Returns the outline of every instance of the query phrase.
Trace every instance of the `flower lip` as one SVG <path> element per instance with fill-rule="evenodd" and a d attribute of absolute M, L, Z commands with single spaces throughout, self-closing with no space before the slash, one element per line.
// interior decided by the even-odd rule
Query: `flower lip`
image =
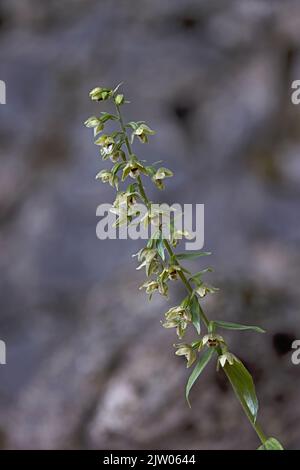
<path fill-rule="evenodd" d="M 203 337 L 202 342 L 203 345 L 207 345 L 209 347 L 215 347 L 219 345 L 220 344 L 225 344 L 223 337 L 219 335 L 210 333 L 212 334 L 208 334 Z"/>

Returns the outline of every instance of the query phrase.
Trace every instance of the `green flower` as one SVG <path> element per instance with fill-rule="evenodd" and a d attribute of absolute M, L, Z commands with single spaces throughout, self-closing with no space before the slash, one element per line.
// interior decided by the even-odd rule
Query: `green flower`
<path fill-rule="evenodd" d="M 108 182 L 111 186 L 115 187 L 114 186 L 118 189 L 118 179 L 117 175 L 113 175 L 110 171 L 106 170 L 102 170 L 96 175 L 96 179 L 100 179 L 103 183 L 107 183 Z"/>
<path fill-rule="evenodd" d="M 218 371 L 220 366 L 221 365 L 223 369 L 227 361 L 230 364 L 228 365 L 233 365 L 235 361 L 236 362 L 240 362 L 238 358 L 233 354 L 227 351 L 218 357 L 217 368 Z"/>
<path fill-rule="evenodd" d="M 95 101 L 103 101 L 108 99 L 112 96 L 113 92 L 111 89 L 104 88 L 100 87 L 95 87 L 89 94 L 90 98 Z"/>
<path fill-rule="evenodd" d="M 137 216 L 139 212 L 135 209 L 136 199 L 137 193 L 133 191 L 128 190 L 125 192 L 119 192 L 116 198 L 110 211 L 118 216 L 118 219 L 114 226 L 119 226 L 127 224 L 132 221 L 133 217 Z"/>
<path fill-rule="evenodd" d="M 115 148 L 115 143 L 114 138 L 108 135 L 104 134 L 102 136 L 95 141 L 95 145 L 97 145 L 101 147 L 100 152 L 102 156 L 103 160 L 109 157 L 113 152 Z"/>
<path fill-rule="evenodd" d="M 168 297 L 168 287 L 167 283 L 159 279 L 158 281 L 159 285 L 158 289 L 159 293 L 163 296 Z"/>
<path fill-rule="evenodd" d="M 190 312 L 189 309 L 185 308 L 181 306 L 177 306 L 169 309 L 165 314 L 166 319 L 169 320 L 177 319 L 177 318 L 185 320 L 189 322 L 192 321 L 192 317 Z"/>
<path fill-rule="evenodd" d="M 155 205 L 154 205 L 150 207 L 150 208 L 144 215 L 141 219 L 141 222 L 143 222 L 145 227 L 146 227 L 150 224 L 152 224 L 157 227 L 162 226 L 165 224 L 164 216 L 168 217 L 170 212 L 168 210 L 164 210 L 160 208 Z"/>
<path fill-rule="evenodd" d="M 171 233 L 170 242 L 173 247 L 176 247 L 179 241 L 180 240 L 184 238 L 191 239 L 192 239 L 192 236 L 188 231 L 184 230 L 185 231 L 179 230 L 171 230 Z"/>
<path fill-rule="evenodd" d="M 111 172 L 107 170 L 102 170 L 96 175 L 96 179 L 100 179 L 103 183 L 110 182 L 112 177 L 113 176 Z"/>
<path fill-rule="evenodd" d="M 167 268 L 168 278 L 171 280 L 177 280 L 178 278 L 178 274 L 181 270 L 180 266 L 176 265 L 172 265 Z"/>
<path fill-rule="evenodd" d="M 121 159 L 121 158 L 125 156 L 124 152 L 123 151 L 119 149 L 120 150 L 115 150 L 111 153 L 109 155 L 110 160 L 114 163 L 115 163 Z"/>
<path fill-rule="evenodd" d="M 208 293 L 214 293 L 218 291 L 219 289 L 212 286 L 209 286 L 205 284 L 201 283 L 200 286 L 199 284 L 195 290 L 195 291 L 202 299 Z"/>
<path fill-rule="evenodd" d="M 159 283 L 157 281 L 149 280 L 151 281 L 146 281 L 141 287 L 140 285 L 140 290 L 143 289 L 145 289 L 147 294 L 151 294 L 150 295 L 157 290 L 158 290 L 159 286 Z"/>
<path fill-rule="evenodd" d="M 185 356 L 185 357 L 187 361 L 187 367 L 190 367 L 195 361 L 197 357 L 197 354 L 195 350 L 192 345 L 185 343 L 181 343 L 174 345 L 174 346 L 179 349 L 174 353 L 179 356 Z"/>
<path fill-rule="evenodd" d="M 170 170 L 166 168 L 159 168 L 153 176 L 152 179 L 156 186 L 160 189 L 164 189 L 164 185 L 163 180 L 168 177 L 172 177 L 173 176 L 173 172 Z"/>
<path fill-rule="evenodd" d="M 88 128 L 94 128 L 98 126 L 101 121 L 98 117 L 94 116 L 90 116 L 84 123 L 84 125 Z"/>
<path fill-rule="evenodd" d="M 138 257 L 138 261 L 142 261 L 141 264 L 135 269 L 139 270 L 144 267 L 146 271 L 146 275 L 149 276 L 154 273 L 157 273 L 159 269 L 160 265 L 160 263 L 158 257 L 157 252 L 155 249 L 145 248 L 141 250 L 140 250 L 137 255 Z"/>
<path fill-rule="evenodd" d="M 93 116 L 92 116 L 85 121 L 85 126 L 89 128 L 93 128 L 94 133 L 94 137 L 95 136 L 101 132 L 102 132 L 104 128 L 104 124 L 100 118 Z"/>
<path fill-rule="evenodd" d="M 139 138 L 139 140 L 143 143 L 147 143 L 148 141 L 148 135 L 154 135 L 155 133 L 155 131 L 154 131 L 147 126 L 146 124 L 142 123 L 136 125 L 131 137 L 131 143 L 133 143 L 135 136 Z"/>
<path fill-rule="evenodd" d="M 191 314 L 189 310 L 181 306 L 176 306 L 178 307 L 173 307 L 168 310 L 165 314 L 166 321 L 163 323 L 163 327 L 168 328 L 176 328 L 176 332 L 180 340 L 184 335 L 187 328 L 192 319 Z"/>
<path fill-rule="evenodd" d="M 178 319 L 168 320 L 161 324 L 165 328 L 176 328 L 176 333 L 180 340 L 181 339 L 182 339 L 185 333 L 189 323 L 184 320 L 179 318 Z"/>
<path fill-rule="evenodd" d="M 102 112 L 100 117 L 92 116 L 85 121 L 85 126 L 89 128 L 93 128 L 94 130 L 94 136 L 95 136 L 101 132 L 102 132 L 105 126 L 105 123 L 109 120 L 118 120 L 117 116 L 114 115 L 106 112 Z"/>
<path fill-rule="evenodd" d="M 128 190 L 128 191 L 119 192 L 113 204 L 113 207 L 116 208 L 123 206 L 131 207 L 135 205 L 137 200 L 138 194 L 137 192 Z"/>
<path fill-rule="evenodd" d="M 225 344 L 225 342 L 222 336 L 215 334 L 211 333 L 204 336 L 202 340 L 202 344 L 203 346 L 207 345 L 209 347 L 215 347 L 220 345 L 221 344 Z"/>
<path fill-rule="evenodd" d="M 141 173 L 147 174 L 146 168 L 135 158 L 131 158 L 125 166 L 123 170 L 122 179 L 123 182 L 127 177 L 129 175 L 131 178 L 136 179 L 140 174 Z"/>
<path fill-rule="evenodd" d="M 142 221 L 145 227 L 152 223 L 153 225 L 158 227 L 160 225 L 161 217 L 162 212 L 158 210 L 151 208 L 151 209 L 147 211 L 141 219 L 141 223 Z"/>

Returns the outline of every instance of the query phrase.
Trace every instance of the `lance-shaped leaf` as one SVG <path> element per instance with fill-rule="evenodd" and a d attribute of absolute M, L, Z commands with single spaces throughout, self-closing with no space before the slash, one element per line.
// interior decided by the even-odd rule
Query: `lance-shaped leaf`
<path fill-rule="evenodd" d="M 179 260 L 190 260 L 198 258 L 199 257 L 212 255 L 211 254 L 210 252 L 206 252 L 196 251 L 194 252 L 189 252 L 176 254 L 176 258 Z"/>
<path fill-rule="evenodd" d="M 265 333 L 265 330 L 257 326 L 246 325 L 235 323 L 220 321 L 213 321 L 212 323 L 216 326 L 220 328 L 231 330 L 252 330 L 261 333 Z"/>
<path fill-rule="evenodd" d="M 126 162 L 119 162 L 117 163 L 112 167 L 111 172 L 113 175 L 117 174 L 117 172 L 121 169 L 123 169 L 126 164 Z"/>
<path fill-rule="evenodd" d="M 190 407 L 189 395 L 191 389 L 198 378 L 210 360 L 213 355 L 215 351 L 213 348 L 211 348 L 206 350 L 197 363 L 190 376 L 187 383 L 186 388 L 186 399 Z"/>
<path fill-rule="evenodd" d="M 258 402 L 252 377 L 240 360 L 234 361 L 232 365 L 228 363 L 225 364 L 223 369 L 227 376 L 233 388 L 236 395 L 248 416 L 255 424 L 256 420 L 258 411 Z"/>
<path fill-rule="evenodd" d="M 201 329 L 200 318 L 200 306 L 198 301 L 196 297 L 194 296 L 190 298 L 189 304 L 192 317 L 192 322 L 198 334 L 200 334 Z"/>
<path fill-rule="evenodd" d="M 159 255 L 164 262 L 165 259 L 165 248 L 164 243 L 162 238 L 160 237 L 156 242 L 156 247 Z"/>
<path fill-rule="evenodd" d="M 193 282 L 198 283 L 202 281 L 202 277 L 204 273 L 205 274 L 209 272 L 213 272 L 213 269 L 209 267 L 208 267 L 192 275 L 189 280 L 191 281 L 195 281 Z"/>
<path fill-rule="evenodd" d="M 284 450 L 284 449 L 280 442 L 276 439 L 272 437 L 266 440 L 264 444 L 259 447 L 258 450 Z"/>
<path fill-rule="evenodd" d="M 100 119 L 102 123 L 104 123 L 108 121 L 109 120 L 117 120 L 118 118 L 118 117 L 110 113 L 105 112 L 101 112 L 101 117 Z"/>

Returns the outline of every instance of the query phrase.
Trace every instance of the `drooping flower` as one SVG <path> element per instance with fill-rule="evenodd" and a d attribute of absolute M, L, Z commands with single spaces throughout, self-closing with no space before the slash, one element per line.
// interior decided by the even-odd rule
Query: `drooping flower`
<path fill-rule="evenodd" d="M 110 156 L 113 152 L 115 147 L 115 142 L 113 137 L 105 134 L 102 135 L 102 136 L 98 138 L 95 142 L 95 144 L 101 147 L 100 152 L 101 155 L 104 160 Z"/>
<path fill-rule="evenodd" d="M 152 177 L 153 182 L 154 182 L 159 189 L 164 189 L 164 185 L 163 180 L 168 177 L 172 177 L 173 176 L 173 172 L 171 170 L 162 167 L 161 169 L 160 167 Z"/>
<path fill-rule="evenodd" d="M 177 265 L 172 265 L 167 268 L 168 278 L 171 280 L 177 280 L 178 278 L 178 274 L 181 270 L 181 267 Z"/>
<path fill-rule="evenodd" d="M 88 128 L 94 128 L 98 126 L 101 122 L 100 118 L 99 118 L 95 116 L 90 116 L 84 123 L 84 125 Z"/>
<path fill-rule="evenodd" d="M 212 286 L 207 285 L 203 283 L 201 283 L 196 287 L 195 291 L 202 299 L 208 293 L 214 293 L 218 291 L 219 289 Z"/>
<path fill-rule="evenodd" d="M 112 96 L 113 92 L 113 90 L 107 88 L 97 87 L 96 86 L 89 94 L 90 98 L 95 101 L 103 101 L 108 99 Z"/>
<path fill-rule="evenodd" d="M 190 322 L 192 319 L 190 311 L 188 308 L 181 306 L 177 306 L 169 309 L 165 314 L 165 316 L 167 320 L 171 320 L 175 318 L 181 318 L 185 320 Z"/>
<path fill-rule="evenodd" d="M 202 340 L 202 344 L 203 346 L 206 345 L 209 347 L 215 347 L 221 344 L 225 344 L 223 337 L 217 334 L 210 333 L 210 334 L 205 335 Z"/>
<path fill-rule="evenodd" d="M 140 286 L 140 289 L 145 289 L 147 294 L 151 294 L 150 295 L 157 290 L 158 290 L 159 286 L 159 284 L 157 281 L 151 280 L 149 281 L 147 281 Z"/>
<path fill-rule="evenodd" d="M 136 128 L 134 129 L 131 137 L 131 143 L 133 143 L 135 137 L 138 137 L 141 142 L 143 143 L 147 143 L 148 141 L 148 135 L 154 135 L 155 133 L 150 127 L 143 123 L 140 123 L 135 126 L 131 126 Z"/>
<path fill-rule="evenodd" d="M 197 354 L 195 349 L 192 345 L 185 343 L 181 343 L 174 345 L 174 346 L 179 349 L 174 353 L 179 356 L 185 356 L 185 357 L 187 361 L 187 367 L 190 367 L 195 361 L 197 357 Z"/>
<path fill-rule="evenodd" d="M 141 264 L 135 269 L 139 270 L 144 267 L 146 271 L 146 275 L 149 276 L 154 273 L 157 273 L 159 269 L 160 265 L 157 252 L 155 249 L 148 248 L 146 247 L 139 251 L 137 255 L 138 257 L 138 261 L 142 261 Z"/>
<path fill-rule="evenodd" d="M 111 186 L 115 186 L 118 190 L 118 177 L 108 170 L 102 170 L 96 175 L 96 179 L 100 179 L 103 183 L 107 183 L 108 182 Z"/>
<path fill-rule="evenodd" d="M 136 158 L 132 157 L 125 166 L 123 170 L 122 178 L 122 182 L 123 181 L 129 176 L 134 179 L 135 179 L 142 173 L 147 174 L 146 168 L 139 162 Z"/>
<path fill-rule="evenodd" d="M 119 149 L 120 150 L 113 150 L 110 154 L 109 152 L 109 157 L 112 162 L 115 163 L 124 157 L 124 155 L 125 155 L 123 151 Z"/>
<path fill-rule="evenodd" d="M 240 362 L 238 358 L 233 354 L 227 351 L 226 352 L 222 352 L 224 353 L 218 357 L 217 368 L 218 371 L 220 366 L 221 365 L 223 369 L 226 363 L 227 361 L 229 365 L 233 365 L 235 361 L 236 362 Z"/>
<path fill-rule="evenodd" d="M 192 319 L 190 311 L 182 306 L 177 306 L 169 309 L 165 314 L 166 321 L 163 323 L 163 327 L 168 328 L 176 328 L 176 332 L 180 340 L 184 335 L 188 325 Z"/>

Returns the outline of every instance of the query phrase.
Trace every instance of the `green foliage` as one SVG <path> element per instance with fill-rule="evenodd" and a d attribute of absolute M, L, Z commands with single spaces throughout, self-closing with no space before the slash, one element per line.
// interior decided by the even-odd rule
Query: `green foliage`
<path fill-rule="evenodd" d="M 99 148 L 102 159 L 114 163 L 111 167 L 103 169 L 95 177 L 104 183 L 108 183 L 118 191 L 111 211 L 118 216 L 116 225 L 130 225 L 136 212 L 136 203 L 141 202 L 146 205 L 147 211 L 142 220 L 146 227 L 150 224 L 157 228 L 145 246 L 136 255 L 139 263 L 137 270 L 144 270 L 147 278 L 140 288 L 145 290 L 150 300 L 155 292 L 167 298 L 170 283 L 181 280 L 187 291 L 187 295 L 179 305 L 169 308 L 162 323 L 164 328 L 174 328 L 178 337 L 182 339 L 191 325 L 196 331 L 197 336 L 193 341 L 176 344 L 176 355 L 185 357 L 188 367 L 195 363 L 195 367 L 187 382 L 186 391 L 186 398 L 189 404 L 189 392 L 211 359 L 216 356 L 217 370 L 223 369 L 237 397 L 262 443 L 260 450 L 281 450 L 282 446 L 274 437 L 266 440 L 257 423 L 258 402 L 252 377 L 240 360 L 229 350 L 226 340 L 215 332 L 217 328 L 228 330 L 250 330 L 261 333 L 265 332 L 262 328 L 223 321 L 209 321 L 201 306 L 201 298 L 214 293 L 219 289 L 204 283 L 202 276 L 213 270 L 209 267 L 201 270 L 193 274 L 181 265 L 181 261 L 189 261 L 212 254 L 202 251 L 175 253 L 174 249 L 183 236 L 189 236 L 186 232 L 176 231 L 171 221 L 171 236 L 169 240 L 164 238 L 160 221 L 163 212 L 153 210 L 144 188 L 143 179 L 148 177 L 156 187 L 161 190 L 165 188 L 165 180 L 173 176 L 173 172 L 165 167 L 156 167 L 159 162 L 148 165 L 133 153 L 132 146 L 136 139 L 145 145 L 155 133 L 144 121 L 136 121 L 124 122 L 120 109 L 127 101 L 124 95 L 118 92 L 121 84 L 113 89 L 100 87 L 94 88 L 90 93 L 90 100 L 100 102 L 110 100 L 115 108 L 115 114 L 101 111 L 100 116 L 92 116 L 86 120 L 85 126 L 94 130 L 95 143 Z M 107 122 L 117 122 L 118 129 L 108 134 L 104 132 Z M 208 332 L 201 337 L 202 327 Z M 119 190 L 119 185 L 126 186 Z"/>
<path fill-rule="evenodd" d="M 200 358 L 193 371 L 188 380 L 186 387 L 186 399 L 189 405 L 190 407 L 189 396 L 191 389 L 202 372 L 212 357 L 214 355 L 215 351 L 214 349 L 207 349 L 203 355 Z"/>
<path fill-rule="evenodd" d="M 241 361 L 237 360 L 231 364 L 228 362 L 225 363 L 223 369 L 229 380 L 232 386 L 237 397 L 253 422 L 254 423 L 256 422 L 258 410 L 258 401 L 256 395 L 255 388 L 252 377 Z"/>
<path fill-rule="evenodd" d="M 276 439 L 272 437 L 270 438 L 268 438 L 264 443 L 264 444 L 259 447 L 258 450 L 284 450 L 283 447 L 280 442 Z"/>
<path fill-rule="evenodd" d="M 246 330 L 251 330 L 260 333 L 265 333 L 265 330 L 257 326 L 244 325 L 235 323 L 220 321 L 213 321 L 212 323 L 217 327 L 230 330 L 241 330 L 239 331 Z"/>
<path fill-rule="evenodd" d="M 211 254 L 210 252 L 205 252 L 199 251 L 197 252 L 189 252 L 176 254 L 176 258 L 179 260 L 192 260 L 197 258 L 199 257 L 212 255 Z"/>
<path fill-rule="evenodd" d="M 191 296 L 189 300 L 189 304 L 192 316 L 192 322 L 198 334 L 199 335 L 201 331 L 201 315 L 199 302 L 197 300 L 195 296 Z"/>

